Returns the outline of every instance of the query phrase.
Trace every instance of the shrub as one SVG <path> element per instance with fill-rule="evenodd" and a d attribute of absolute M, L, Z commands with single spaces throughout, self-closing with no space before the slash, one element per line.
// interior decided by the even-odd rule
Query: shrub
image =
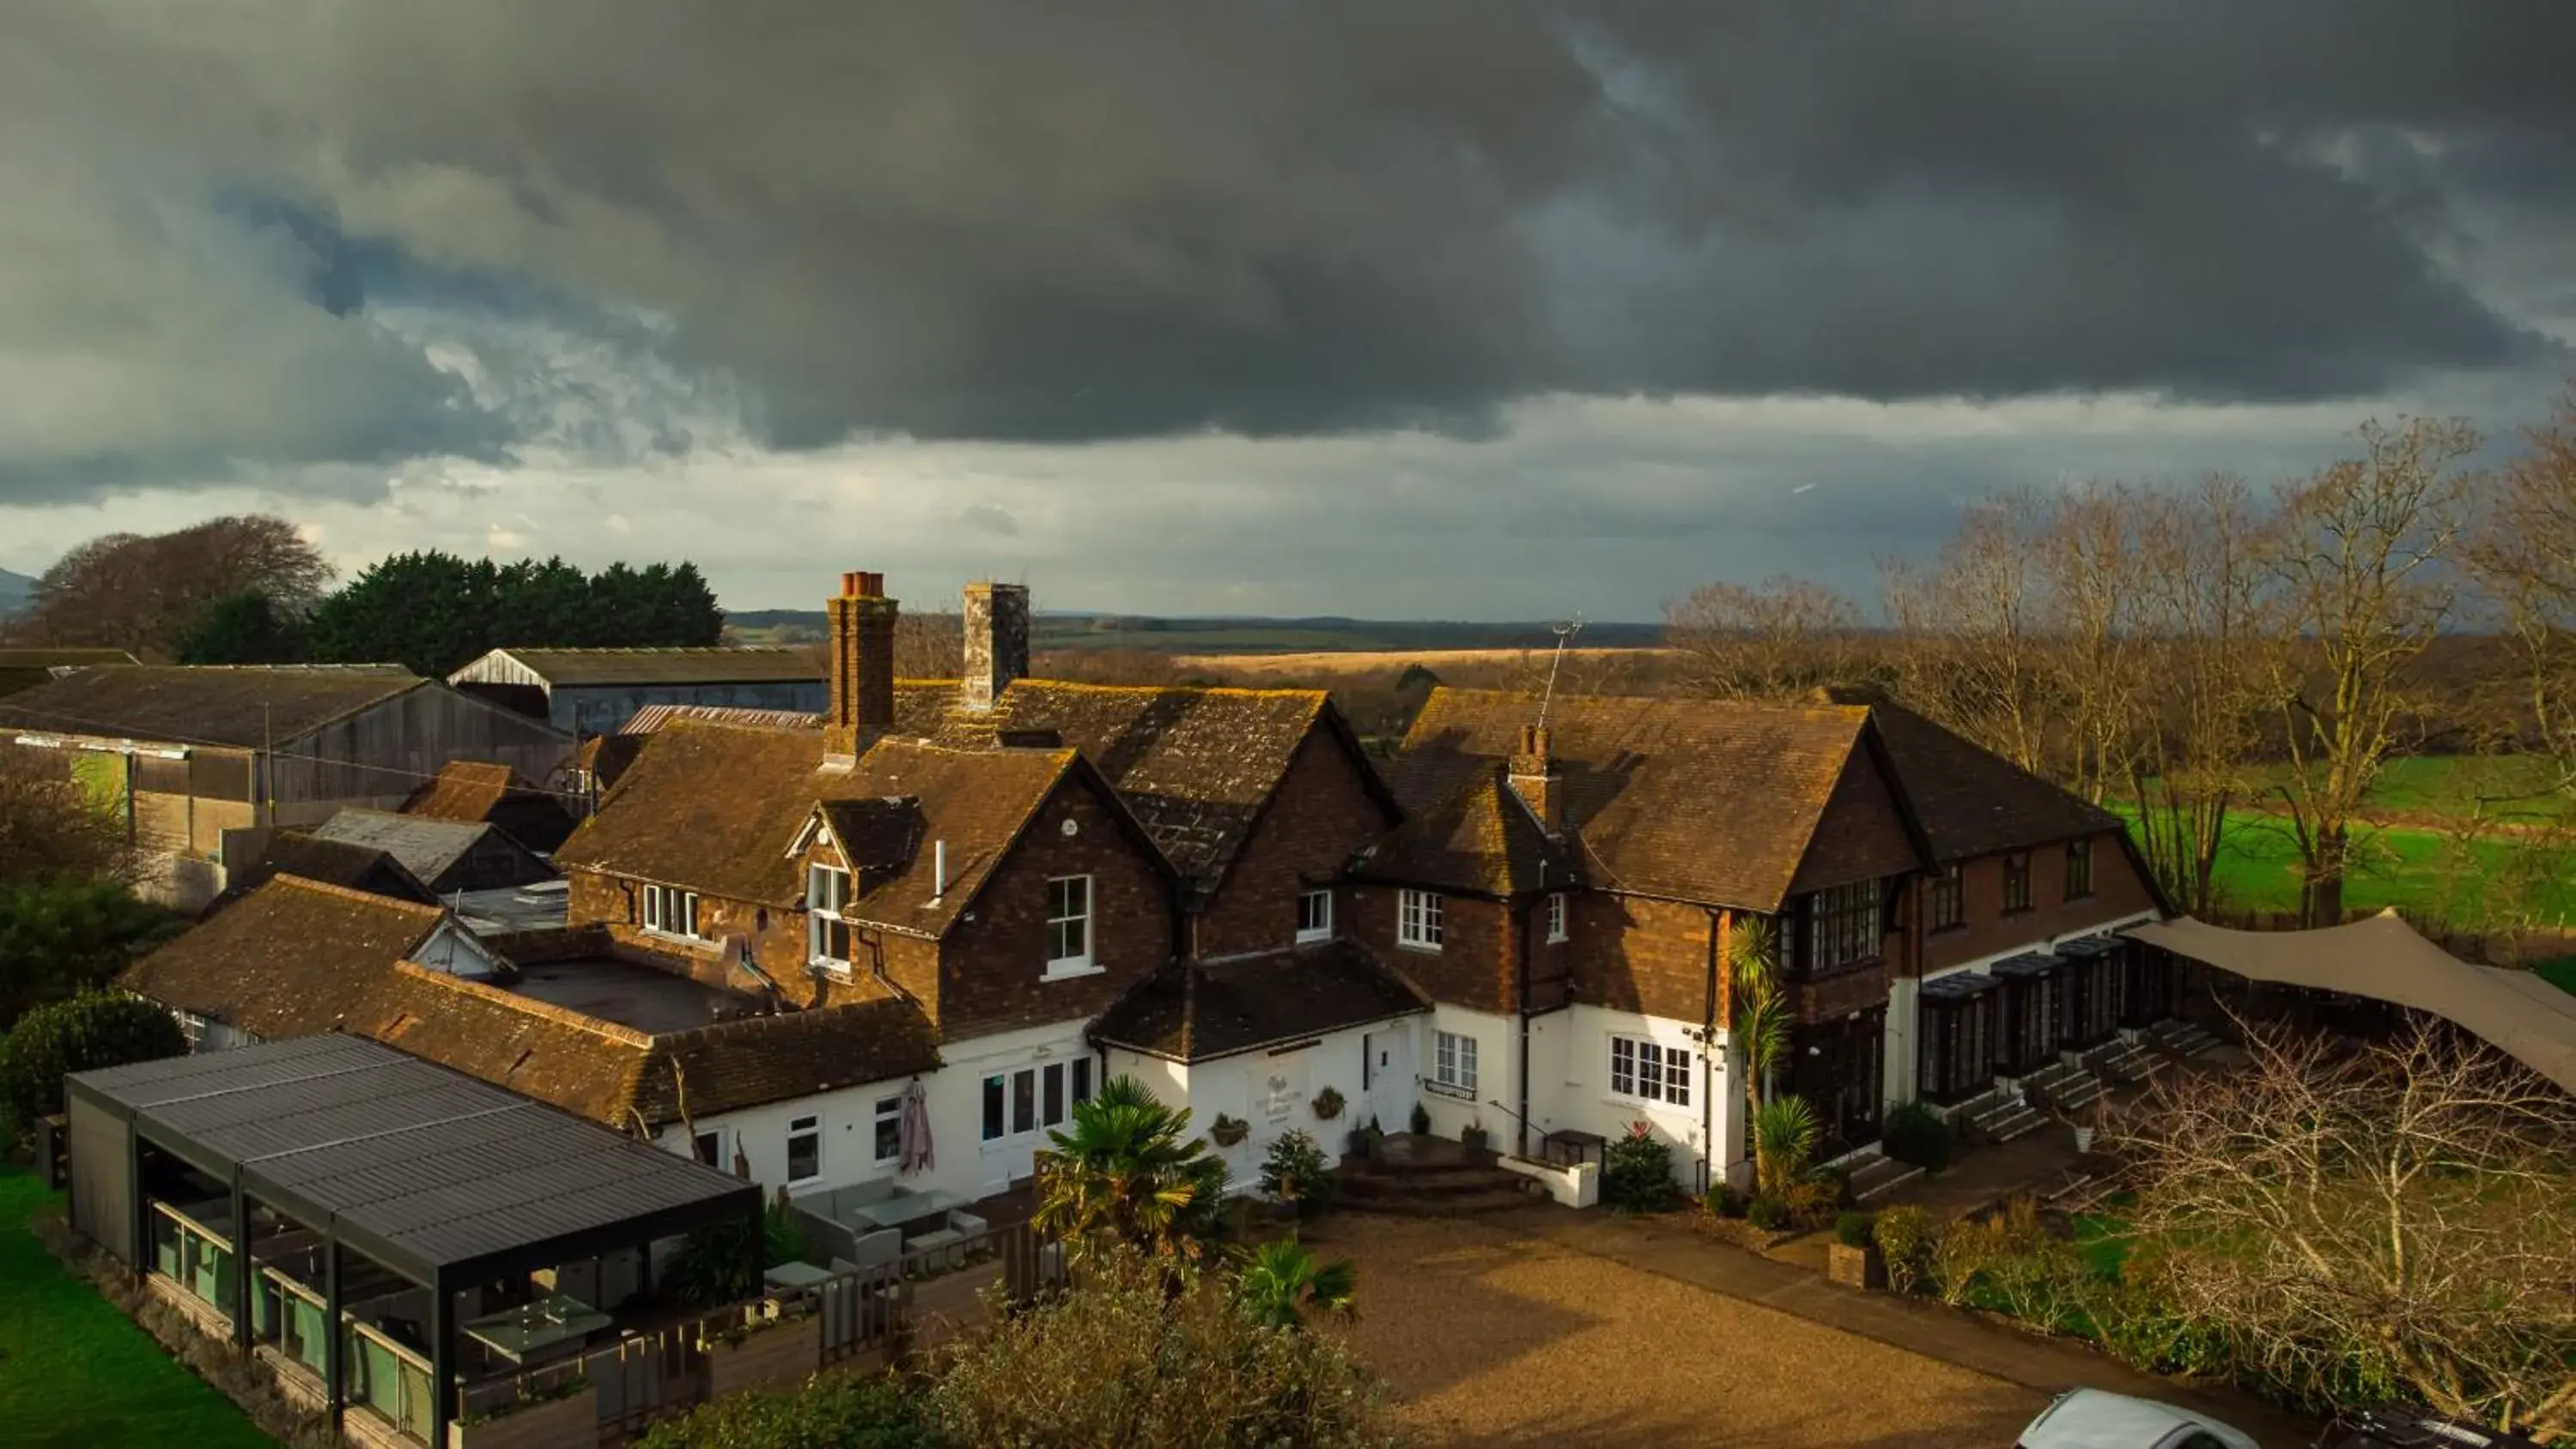
<path fill-rule="evenodd" d="M 1431 1133 L 1431 1120 L 1426 1106 L 1417 1100 L 1412 1109 L 1407 1122 L 1412 1135 L 1427 1136 Z"/>
<path fill-rule="evenodd" d="M 655 1426 L 638 1442 L 638 1449 L 932 1449 L 944 1442 L 929 1423 L 922 1404 L 887 1377 L 850 1372 L 826 1372 L 795 1388 L 759 1388 L 726 1396 Z"/>
<path fill-rule="evenodd" d="M 746 1262 L 749 1230 L 745 1223 L 730 1221 L 685 1236 L 662 1281 L 671 1293 L 689 1303 L 712 1307 L 745 1300 L 761 1289 L 761 1275 Z M 803 1234 L 786 1209 L 772 1202 L 763 1210 L 760 1251 L 761 1267 L 766 1268 L 801 1259 L 807 1248 Z"/>
<path fill-rule="evenodd" d="M 1330 1205 L 1335 1185 L 1329 1164 L 1314 1137 L 1301 1129 L 1291 1129 L 1274 1142 L 1261 1171 L 1260 1188 L 1265 1194 L 1295 1207 L 1301 1216 L 1311 1215 Z"/>
<path fill-rule="evenodd" d="M 1756 1195 L 1749 1201 L 1746 1216 L 1755 1227 L 1767 1232 L 1776 1232 L 1786 1229 L 1791 1221 L 1789 1207 L 1779 1198 L 1766 1195 Z"/>
<path fill-rule="evenodd" d="M 1722 1218 L 1741 1218 L 1746 1214 L 1747 1202 L 1745 1195 L 1723 1182 L 1718 1182 L 1703 1195 L 1702 1204 L 1710 1213 Z"/>
<path fill-rule="evenodd" d="M 951 1444 L 981 1446 L 1118 1445 L 1125 1449 L 1187 1449 L 1214 1444 L 1263 1445 L 1283 1449 L 1358 1449 L 1400 1442 L 1381 1386 L 1337 1335 L 1265 1328 L 1240 1308 L 1228 1286 L 1195 1272 L 1173 1281 L 1133 1250 L 1113 1245 L 1087 1261 L 1071 1292 L 1044 1301 L 959 1344 L 928 1394 L 928 1413 Z"/>
<path fill-rule="evenodd" d="M 1605 1149 L 1600 1194 L 1602 1204 L 1616 1211 L 1652 1211 L 1669 1205 L 1679 1193 L 1673 1180 L 1670 1145 L 1653 1136 L 1645 1122 L 1632 1123 L 1628 1132 Z"/>
<path fill-rule="evenodd" d="M 1835 1224 L 1836 1237 L 1843 1245 L 1858 1248 L 1866 1248 L 1874 1245 L 1875 1215 L 1865 1212 L 1845 1212 L 1838 1217 Z"/>
<path fill-rule="evenodd" d="M 1752 1134 L 1755 1144 L 1757 1192 L 1775 1196 L 1783 1195 L 1790 1186 L 1804 1179 L 1821 1130 L 1812 1107 L 1800 1096 L 1783 1096 L 1763 1104 L 1752 1116 Z"/>
<path fill-rule="evenodd" d="M 1951 1157 L 1953 1141 L 1950 1125 L 1929 1105 L 1919 1102 L 1908 1102 L 1888 1111 L 1883 1136 L 1883 1149 L 1889 1157 L 1936 1173 L 1945 1169 Z"/>
<path fill-rule="evenodd" d="M 1889 1208 L 1877 1214 L 1872 1230 L 1886 1266 L 1890 1286 L 1900 1293 L 1911 1293 L 1921 1283 L 1929 1267 L 1935 1227 L 1929 1213 L 1921 1207 L 1906 1205 Z"/>
<path fill-rule="evenodd" d="M 64 1074 L 184 1054 L 188 1045 L 175 1019 L 163 1008 L 132 996 L 93 992 L 31 1010 L 0 1041 L 0 1101 L 21 1120 L 63 1111 Z"/>

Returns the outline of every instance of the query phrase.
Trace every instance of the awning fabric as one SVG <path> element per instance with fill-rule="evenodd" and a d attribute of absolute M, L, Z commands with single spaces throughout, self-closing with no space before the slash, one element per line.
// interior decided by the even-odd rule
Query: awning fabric
<path fill-rule="evenodd" d="M 2576 1094 L 2576 997 L 2526 971 L 2480 966 L 2460 960 L 2419 934 L 2393 911 L 2334 927 L 2274 932 L 2226 929 L 2185 917 L 2127 928 L 2122 935 L 2256 981 L 2370 998 L 2437 1015 L 2505 1052 Z"/>

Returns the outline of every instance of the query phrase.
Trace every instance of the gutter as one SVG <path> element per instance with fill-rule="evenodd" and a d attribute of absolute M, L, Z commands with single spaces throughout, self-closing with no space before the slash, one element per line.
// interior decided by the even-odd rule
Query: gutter
<path fill-rule="evenodd" d="M 1715 1157 L 1716 1143 L 1713 1127 L 1716 1092 L 1716 1058 L 1713 1050 L 1718 1003 L 1718 976 L 1720 964 L 1720 935 L 1722 912 L 1715 908 L 1708 908 L 1709 927 L 1707 957 L 1708 967 L 1705 1015 L 1701 1037 L 1702 1079 L 1701 1087 L 1703 1160 L 1707 1165 L 1701 1185 L 1704 1194 L 1712 1184 L 1712 1175 L 1724 1170 Z"/>

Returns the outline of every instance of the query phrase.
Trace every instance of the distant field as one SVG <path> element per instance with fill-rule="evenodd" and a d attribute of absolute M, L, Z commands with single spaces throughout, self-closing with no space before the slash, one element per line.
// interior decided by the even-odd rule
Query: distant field
<path fill-rule="evenodd" d="M 2366 799 L 2364 813 L 2372 819 L 2392 824 L 2438 824 L 2482 815 L 2483 820 L 2505 825 L 2539 825 L 2569 820 L 2576 812 L 2576 803 L 2553 792 L 2554 778 L 2549 761 L 2529 756 L 2415 756 L 2396 759 L 2383 768 Z"/>
<path fill-rule="evenodd" d="M 2363 825 L 2356 828 L 2344 897 L 2349 908 L 2374 909 L 2396 906 L 2469 925 L 2488 918 L 2491 912 L 2519 906 L 2554 924 L 2576 923 L 2576 874 L 2566 853 L 2507 837 L 2460 842 L 2435 829 Z M 2225 901 L 2238 908 L 2259 911 L 2295 911 L 2299 893 L 2299 856 L 2290 827 L 2278 817 L 2249 812 L 2232 815 L 2218 864 L 2218 886 Z"/>
<path fill-rule="evenodd" d="M 1459 650 L 1544 648 L 1553 645 L 1552 625 L 1544 622 L 1490 622 L 1422 620 L 1368 620 L 1334 617 L 1290 618 L 1199 618 L 1041 613 L 1034 619 L 1032 647 L 1040 651 L 1063 649 L 1133 650 L 1191 654 L 1260 654 L 1386 650 Z M 819 610 L 755 610 L 728 613 L 728 624 L 743 643 L 806 642 L 825 638 L 825 619 Z M 1602 621 L 1584 625 L 1583 639 L 1598 646 L 1629 647 L 1660 643 L 1661 625 Z"/>
<path fill-rule="evenodd" d="M 1287 674 L 1317 676 L 1392 673 L 1417 664 L 1438 673 L 1444 668 L 1517 664 L 1526 659 L 1546 657 L 1548 648 L 1534 647 L 1451 649 L 1341 649 L 1286 653 L 1259 652 L 1186 654 L 1176 656 L 1172 662 L 1183 671 L 1234 674 Z M 1569 658 L 1597 659 L 1611 656 L 1659 654 L 1662 650 L 1643 648 L 1578 648 L 1567 650 Z"/>

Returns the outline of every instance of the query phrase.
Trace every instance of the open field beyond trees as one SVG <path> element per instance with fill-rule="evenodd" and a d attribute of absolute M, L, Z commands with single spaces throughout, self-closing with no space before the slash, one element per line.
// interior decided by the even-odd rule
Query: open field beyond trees
<path fill-rule="evenodd" d="M 16 1449 L 111 1449 L 115 1446 L 182 1446 L 186 1449 L 274 1449 L 274 1445 L 230 1401 L 188 1371 L 88 1283 L 64 1268 L 27 1229 L 33 1215 L 56 1200 L 31 1173 L 0 1167 L 0 1443 Z"/>

